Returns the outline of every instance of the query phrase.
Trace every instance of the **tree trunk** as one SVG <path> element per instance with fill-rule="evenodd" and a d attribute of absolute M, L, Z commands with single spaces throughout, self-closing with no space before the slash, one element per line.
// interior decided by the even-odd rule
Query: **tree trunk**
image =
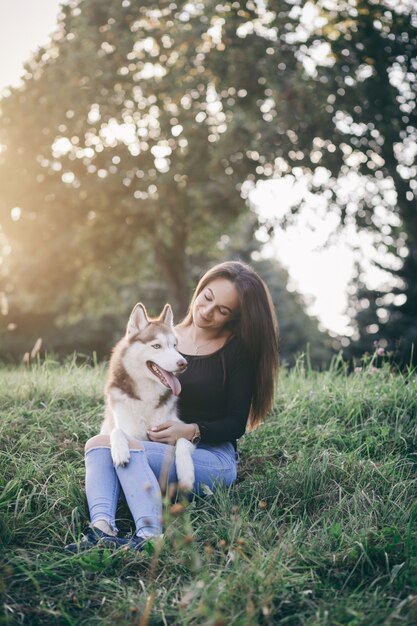
<path fill-rule="evenodd" d="M 399 213 L 404 225 L 404 229 L 411 240 L 410 245 L 417 245 L 417 212 L 416 199 L 408 181 L 401 176 L 397 170 L 398 162 L 394 155 L 393 144 L 384 146 L 383 155 L 385 160 L 386 170 L 393 180 L 397 196 L 397 204 L 399 209 Z M 413 199 L 408 199 L 407 194 L 413 195 Z"/>
<path fill-rule="evenodd" d="M 185 255 L 178 255 L 174 263 L 161 263 L 161 267 L 166 281 L 168 300 L 172 307 L 176 324 L 184 317 L 188 309 L 190 295 L 188 285 L 188 276 L 185 265 Z"/>
<path fill-rule="evenodd" d="M 155 259 L 165 280 L 168 300 L 172 307 L 174 315 L 174 319 L 177 323 L 183 318 L 188 309 L 190 293 L 189 292 L 189 277 L 186 260 L 187 260 L 185 251 L 187 243 L 187 236 L 185 224 L 178 224 L 171 232 L 172 237 L 170 242 L 156 242 L 155 249 Z"/>

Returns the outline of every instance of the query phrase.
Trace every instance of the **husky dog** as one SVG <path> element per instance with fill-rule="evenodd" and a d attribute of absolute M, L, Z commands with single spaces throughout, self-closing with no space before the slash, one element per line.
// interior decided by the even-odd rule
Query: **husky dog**
<path fill-rule="evenodd" d="M 179 421 L 176 408 L 178 396 L 181 390 L 181 386 L 176 374 L 183 372 L 187 366 L 187 360 L 176 350 L 177 341 L 173 326 L 173 317 L 171 307 L 167 303 L 158 319 L 149 319 L 144 304 L 138 303 L 134 307 L 129 319 L 125 336 L 114 347 L 110 363 L 108 380 L 105 389 L 105 414 L 100 433 L 110 435 L 111 455 L 116 466 L 125 466 L 129 463 L 130 454 L 128 439 L 146 440 L 148 430 L 169 420 Z M 194 468 L 191 456 L 195 446 L 185 438 L 179 438 L 176 445 L 175 458 L 178 479 L 180 488 L 188 491 L 192 489 L 194 482 Z"/>

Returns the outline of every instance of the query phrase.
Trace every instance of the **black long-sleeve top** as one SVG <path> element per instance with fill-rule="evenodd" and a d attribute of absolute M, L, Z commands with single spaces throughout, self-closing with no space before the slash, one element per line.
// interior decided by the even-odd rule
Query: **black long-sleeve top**
<path fill-rule="evenodd" d="M 178 375 L 182 388 L 179 399 L 179 416 L 185 423 L 197 423 L 200 429 L 202 443 L 211 444 L 231 442 L 236 446 L 236 440 L 244 433 L 250 409 L 255 382 L 255 368 L 240 338 L 234 336 L 221 348 L 210 355 L 182 355 L 187 359 L 188 367 L 182 374 Z"/>

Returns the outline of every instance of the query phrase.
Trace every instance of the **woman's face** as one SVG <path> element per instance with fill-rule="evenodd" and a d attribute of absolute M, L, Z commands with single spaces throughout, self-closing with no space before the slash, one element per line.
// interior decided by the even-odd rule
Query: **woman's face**
<path fill-rule="evenodd" d="M 208 283 L 199 294 L 194 303 L 192 312 L 193 322 L 197 327 L 212 330 L 221 328 L 238 314 L 239 308 L 239 295 L 233 283 L 226 279 L 218 278 Z"/>

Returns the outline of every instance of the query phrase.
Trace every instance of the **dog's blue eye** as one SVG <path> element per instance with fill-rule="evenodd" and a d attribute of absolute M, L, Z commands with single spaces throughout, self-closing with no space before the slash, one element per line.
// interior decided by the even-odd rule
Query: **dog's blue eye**
<path fill-rule="evenodd" d="M 161 347 L 161 345 L 159 344 L 154 344 L 152 347 L 156 349 L 160 349 Z"/>

